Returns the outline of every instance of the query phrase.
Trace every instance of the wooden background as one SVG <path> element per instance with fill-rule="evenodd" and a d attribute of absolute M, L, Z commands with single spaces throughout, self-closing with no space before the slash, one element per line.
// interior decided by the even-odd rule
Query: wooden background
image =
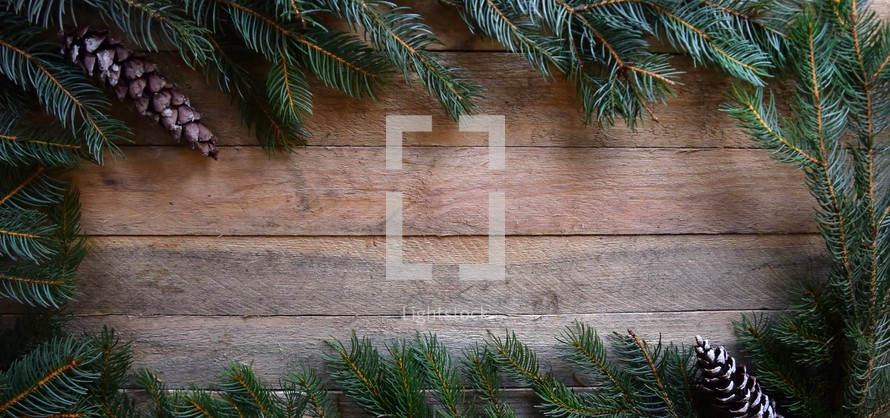
<path fill-rule="evenodd" d="M 725 101 L 729 82 L 715 71 L 693 67 L 688 59 L 676 56 L 675 63 L 685 71 L 680 96 L 655 109 L 660 120 L 633 132 L 621 126 L 606 130 L 585 126 L 570 84 L 545 80 L 521 59 L 468 34 L 456 14 L 430 0 L 410 3 L 426 16 L 444 43 L 440 57 L 467 69 L 472 78 L 486 88 L 483 111 L 506 117 L 506 171 L 488 172 L 486 134 L 462 132 L 423 90 L 407 87 L 396 77 L 377 102 L 358 101 L 317 85 L 310 128 L 314 135 L 305 149 L 269 160 L 238 121 L 237 110 L 188 69 L 168 64 L 164 71 L 186 89 L 223 144 L 218 163 L 174 143 L 150 121 L 138 120 L 136 144 L 124 147 L 125 158 L 74 175 L 83 197 L 83 224 L 93 250 L 80 271 L 76 326 L 87 330 L 110 324 L 134 344 L 136 366 L 155 369 L 168 385 L 208 384 L 228 361 L 251 362 L 264 381 L 274 384 L 287 366 L 303 361 L 323 368 L 324 339 L 348 337 L 351 330 L 383 340 L 432 331 L 454 349 L 482 340 L 487 331 L 513 330 L 543 356 L 544 363 L 572 385 L 569 370 L 556 359 L 556 335 L 574 320 L 587 321 L 603 333 L 631 328 L 644 337 L 690 343 L 696 333 L 732 347 L 731 323 L 744 313 L 783 310 L 790 285 L 822 274 L 822 245 L 813 221 L 813 204 L 800 175 L 754 146 L 717 107 Z M 388 190 L 404 192 L 405 262 L 438 262 L 432 282 L 397 282 L 384 279 L 385 194 Z M 486 261 L 487 192 L 506 192 L 507 281 L 458 281 L 456 264 Z M 403 171 L 385 172 L 385 119 L 387 114 L 432 115 L 434 133 L 406 133 Z M 472 314 L 430 317 L 410 313 L 431 310 Z M 525 413 L 531 413 L 527 389 L 515 390 Z M 884 15 L 890 14 L 890 0 L 877 5 Z"/>

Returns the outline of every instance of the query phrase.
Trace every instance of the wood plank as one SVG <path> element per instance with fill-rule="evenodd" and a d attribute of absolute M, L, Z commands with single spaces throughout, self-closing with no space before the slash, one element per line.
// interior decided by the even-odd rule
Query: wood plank
<path fill-rule="evenodd" d="M 506 388 L 501 391 L 501 399 L 512 408 L 516 418 L 544 417 L 534 406 L 539 402 L 532 389 L 526 388 Z M 367 416 L 363 409 L 345 395 L 342 391 L 329 389 L 328 393 L 340 416 L 347 417 L 363 417 Z M 124 389 L 124 391 L 136 401 L 137 408 L 144 410 L 148 408 L 151 401 L 146 391 L 138 389 Z M 481 399 L 475 396 L 472 390 L 464 389 L 465 399 L 469 402 L 475 402 L 475 407 L 482 409 Z M 570 386 L 575 392 L 588 392 L 594 389 L 586 387 L 576 387 Z M 279 391 L 274 391 L 276 396 L 282 397 L 283 393 Z M 265 385 L 272 385 L 276 382 L 261 382 Z M 214 395 L 219 392 L 211 390 Z M 431 398 L 429 402 L 436 402 Z M 174 389 L 167 392 L 174 392 Z"/>
<path fill-rule="evenodd" d="M 585 126 L 573 85 L 562 80 L 548 81 L 531 69 L 521 57 L 505 53 L 449 53 L 444 56 L 449 62 L 467 69 L 471 78 L 486 88 L 485 98 L 478 102 L 485 113 L 505 115 L 507 124 L 507 146 L 638 147 L 755 147 L 754 143 L 737 128 L 734 121 L 717 108 L 726 101 L 730 83 L 716 71 L 694 67 L 689 59 L 680 57 L 674 59 L 680 70 L 688 72 L 681 77 L 683 85 L 678 87 L 679 97 L 668 100 L 667 105 L 653 107 L 660 120 L 659 124 L 648 122 L 635 132 L 621 123 L 609 129 Z M 457 124 L 422 89 L 408 85 L 394 76 L 383 90 L 377 101 L 353 99 L 314 83 L 315 112 L 306 123 L 313 135 L 308 145 L 385 145 L 385 122 L 387 114 L 432 115 L 434 132 L 405 134 L 405 144 L 427 146 L 478 146 L 487 144 L 485 134 L 459 132 Z M 206 83 L 203 76 L 178 63 L 176 55 L 156 55 L 163 64 L 163 71 L 181 85 L 223 145 L 257 145 L 256 139 L 241 126 L 237 110 L 224 95 Z M 174 141 L 150 119 L 134 116 L 130 104 L 113 109 L 115 115 L 134 123 L 137 144 L 170 145 Z"/>
<path fill-rule="evenodd" d="M 643 339 L 656 340 L 660 334 L 665 340 L 691 344 L 695 334 L 699 334 L 736 352 L 731 321 L 740 319 L 741 312 L 714 311 L 704 312 L 522 316 L 480 316 L 411 318 L 346 316 L 276 316 L 272 317 L 174 316 L 147 317 L 122 315 L 77 317 L 72 324 L 74 330 L 99 330 L 104 324 L 113 327 L 125 338 L 133 341 L 135 368 L 148 367 L 158 372 L 171 388 L 193 383 L 206 388 L 229 361 L 251 362 L 259 377 L 265 381 L 276 382 L 289 365 L 307 364 L 321 369 L 324 364 L 321 354 L 328 353 L 325 341 L 335 338 L 346 339 L 354 329 L 361 335 L 372 336 L 379 343 L 399 338 L 412 338 L 417 331 L 436 333 L 446 346 L 454 353 L 485 338 L 487 329 L 504 336 L 505 328 L 514 331 L 520 339 L 538 352 L 543 370 L 551 370 L 564 381 L 570 382 L 572 372 L 566 364 L 558 360 L 559 346 L 555 339 L 565 327 L 577 320 L 588 323 L 604 335 L 614 331 L 623 333 L 629 326 Z"/>
<path fill-rule="evenodd" d="M 410 238 L 405 241 L 405 261 L 435 263 L 434 281 L 406 281 L 385 280 L 385 242 L 383 237 L 218 238 L 212 237 L 91 237 L 91 252 L 79 271 L 78 291 L 82 293 L 75 307 L 77 314 L 170 315 L 389 315 L 462 311 L 495 314 L 555 314 L 689 311 L 704 310 L 785 309 L 788 284 L 823 276 L 823 243 L 817 235 L 771 236 L 510 237 L 506 242 L 507 281 L 460 281 L 456 264 L 487 262 L 487 243 L 484 237 Z"/>
<path fill-rule="evenodd" d="M 82 189 L 84 231 L 94 235 L 383 235 L 385 231 L 385 195 L 391 191 L 404 192 L 404 235 L 488 235 L 488 192 L 504 191 L 506 198 L 506 234 L 511 235 L 571 234 L 702 234 L 725 233 L 815 233 L 811 200 L 801 174 L 770 159 L 764 150 L 719 150 L 512 148 L 506 151 L 506 171 L 487 170 L 488 148 L 405 148 L 403 170 L 386 172 L 384 148 L 307 148 L 296 154 L 270 160 L 257 147 L 229 149 L 229 156 L 215 162 L 186 149 L 162 147 L 128 149 L 129 158 L 73 175 L 76 184 Z"/>

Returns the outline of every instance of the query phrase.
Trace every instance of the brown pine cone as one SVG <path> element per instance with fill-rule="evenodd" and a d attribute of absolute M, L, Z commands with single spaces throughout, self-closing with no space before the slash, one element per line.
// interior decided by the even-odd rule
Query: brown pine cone
<path fill-rule="evenodd" d="M 120 41 L 112 37 L 104 30 L 93 30 L 88 27 L 82 27 L 65 35 L 63 40 L 61 53 L 67 58 L 83 67 L 88 75 L 97 77 L 113 88 L 120 99 L 128 98 L 134 101 L 137 111 L 143 115 L 149 116 L 162 125 L 177 141 L 183 138 L 191 143 L 193 149 L 200 151 L 203 155 L 217 159 L 218 150 L 215 144 L 215 138 L 208 127 L 201 122 L 201 115 L 191 107 L 189 99 L 173 84 L 158 73 L 158 66 L 144 57 L 123 46 Z"/>
<path fill-rule="evenodd" d="M 697 365 L 702 371 L 703 386 L 709 391 L 715 393 L 717 404 L 728 411 L 732 417 L 759 418 L 783 418 L 776 410 L 776 403 L 764 392 L 755 378 L 747 373 L 744 365 L 737 366 L 734 358 L 727 355 L 725 347 L 711 348 L 708 341 L 696 336 L 696 347 Z"/>

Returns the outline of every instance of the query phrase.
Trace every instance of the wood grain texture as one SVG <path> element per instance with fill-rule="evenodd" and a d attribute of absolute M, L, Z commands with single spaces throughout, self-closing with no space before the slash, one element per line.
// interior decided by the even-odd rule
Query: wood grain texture
<path fill-rule="evenodd" d="M 216 163 L 184 148 L 129 148 L 127 160 L 109 161 L 105 167 L 73 174 L 82 191 L 83 225 L 87 234 L 102 235 L 383 235 L 385 231 L 385 195 L 392 190 L 404 193 L 404 235 L 488 235 L 488 192 L 506 192 L 506 231 L 508 235 L 568 234 L 802 233 L 814 232 L 811 199 L 803 183 L 803 175 L 771 160 L 764 150 L 639 150 L 548 148 L 507 150 L 505 171 L 487 170 L 488 148 L 405 148 L 403 170 L 386 172 L 384 148 L 308 148 L 294 155 L 269 160 L 259 148 L 230 148 L 227 156 Z"/>
<path fill-rule="evenodd" d="M 500 395 L 503 401 L 511 407 L 517 418 L 528 418 L 532 417 L 541 418 L 541 414 L 535 407 L 538 401 L 532 390 L 528 388 L 504 388 Z M 341 390 L 329 390 L 329 395 L 339 414 L 344 417 L 366 417 L 367 413 L 358 405 L 351 401 Z M 124 391 L 134 399 L 138 408 L 147 409 L 151 400 L 145 391 L 138 389 L 124 389 Z M 481 400 L 475 397 L 470 390 L 464 390 L 467 401 L 477 402 L 476 406 L 480 411 L 483 406 Z M 594 390 L 588 387 L 575 387 L 571 385 L 579 383 L 570 382 L 570 387 L 575 391 L 581 393 Z M 275 382 L 261 382 L 265 385 L 273 386 Z M 279 397 L 283 395 L 280 391 L 274 391 L 275 395 Z M 210 393 L 216 393 L 212 389 Z M 432 398 L 430 402 L 436 402 Z"/>
<path fill-rule="evenodd" d="M 383 237 L 227 238 L 203 237 L 91 237 L 92 252 L 79 271 L 78 290 L 83 293 L 75 307 L 77 314 L 170 315 L 397 315 L 440 310 L 483 312 L 494 314 L 552 314 L 617 313 L 713 310 L 782 309 L 788 305 L 786 285 L 822 276 L 822 244 L 819 236 L 785 236 L 545 237 L 510 237 L 507 241 L 507 281 L 459 281 L 456 264 L 487 262 L 487 241 L 480 237 L 410 238 L 405 241 L 405 262 L 435 262 L 434 281 L 386 281 L 384 262 L 385 245 Z"/>
<path fill-rule="evenodd" d="M 478 102 L 484 113 L 505 115 L 507 123 L 507 146 L 638 147 L 755 147 L 754 143 L 734 127 L 735 122 L 718 109 L 728 98 L 730 82 L 717 71 L 693 66 L 690 59 L 678 57 L 673 61 L 683 71 L 677 97 L 668 100 L 667 105 L 653 108 L 661 122 L 648 122 L 634 132 L 621 122 L 609 129 L 585 126 L 573 85 L 561 79 L 547 81 L 519 56 L 506 53 L 448 53 L 442 55 L 448 62 L 467 69 L 470 78 L 485 87 L 484 98 Z M 458 126 L 440 107 L 437 102 L 415 84 L 409 85 L 397 77 L 391 77 L 376 101 L 353 99 L 317 83 L 313 84 L 315 111 L 307 120 L 307 127 L 313 135 L 308 141 L 308 145 L 381 145 L 385 144 L 385 120 L 387 114 L 432 115 L 434 132 L 405 134 L 405 145 L 440 146 L 478 146 L 487 144 L 485 134 L 459 132 Z M 222 94 L 205 82 L 203 76 L 179 63 L 175 56 L 158 55 L 158 60 L 164 64 L 163 71 L 177 82 L 189 96 L 222 145 L 257 145 L 255 138 L 241 125 L 236 107 Z M 133 118 L 130 104 L 115 109 L 116 116 L 134 121 L 138 144 L 170 145 L 174 143 L 166 132 L 148 118 Z"/>
<path fill-rule="evenodd" d="M 569 383 L 572 372 L 566 364 L 558 360 L 559 346 L 555 339 L 565 328 L 576 320 L 588 323 L 603 335 L 616 331 L 624 333 L 629 326 L 642 338 L 654 341 L 661 334 L 665 340 L 690 344 L 697 333 L 736 352 L 731 321 L 741 319 L 741 312 L 714 311 L 709 312 L 522 316 L 505 316 L 487 315 L 439 317 L 325 316 L 226 317 L 214 316 L 171 316 L 149 317 L 115 315 L 77 318 L 72 326 L 76 330 L 98 330 L 104 325 L 113 326 L 122 337 L 133 341 L 135 368 L 148 367 L 158 372 L 168 386 L 177 387 L 192 383 L 207 387 L 227 363 L 232 361 L 251 362 L 259 377 L 267 382 L 276 382 L 288 366 L 304 363 L 321 369 L 324 365 L 321 354 L 328 353 L 325 341 L 348 338 L 352 330 L 359 330 L 360 335 L 372 336 L 378 343 L 412 337 L 418 332 L 434 332 L 455 355 L 461 349 L 484 339 L 488 330 L 503 336 L 507 328 L 515 332 L 520 339 L 538 352 L 543 370 L 551 369 L 559 377 Z"/>

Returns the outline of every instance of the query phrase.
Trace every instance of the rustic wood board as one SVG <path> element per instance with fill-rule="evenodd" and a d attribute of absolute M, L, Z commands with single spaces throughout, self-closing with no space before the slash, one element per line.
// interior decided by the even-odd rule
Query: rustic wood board
<path fill-rule="evenodd" d="M 568 314 L 761 309 L 784 309 L 787 305 L 787 284 L 822 276 L 823 244 L 818 236 L 781 235 L 777 236 L 731 236 L 511 237 L 506 241 L 507 281 L 459 281 L 456 264 L 487 262 L 485 237 L 411 238 L 405 241 L 405 262 L 436 262 L 434 280 L 409 282 L 385 280 L 383 237 L 216 238 L 212 237 L 99 237 L 89 240 L 93 251 L 79 271 L 81 296 L 74 310 L 82 315 L 396 315 L 443 310 L 498 314 Z"/>
<path fill-rule="evenodd" d="M 558 359 L 559 345 L 555 339 L 565 328 L 576 320 L 592 325 L 603 335 L 632 328 L 642 338 L 656 342 L 660 333 L 664 340 L 691 344 L 695 334 L 700 334 L 735 351 L 732 321 L 739 320 L 744 312 L 731 311 L 653 313 L 513 316 L 485 315 L 449 317 L 320 316 L 128 316 L 120 315 L 79 317 L 74 324 L 75 329 L 97 329 L 104 325 L 113 326 L 122 337 L 133 340 L 135 367 L 149 367 L 159 373 L 168 386 L 177 387 L 192 383 L 207 387 L 229 361 L 251 362 L 260 379 L 275 383 L 287 368 L 302 362 L 319 369 L 324 365 L 322 354 L 329 352 L 324 341 L 349 338 L 351 330 L 359 330 L 360 335 L 371 336 L 379 343 L 399 338 L 411 338 L 418 332 L 433 332 L 455 355 L 461 348 L 484 340 L 488 329 L 502 337 L 508 328 L 539 354 L 543 370 L 551 370 L 561 379 L 570 382 L 572 373 L 569 367 Z"/>
<path fill-rule="evenodd" d="M 667 101 L 667 105 L 652 108 L 661 122 L 647 122 L 633 131 L 620 122 L 608 129 L 585 125 L 573 84 L 560 79 L 548 80 L 528 66 L 521 56 L 505 53 L 446 53 L 441 56 L 449 62 L 467 69 L 472 79 L 486 88 L 485 97 L 478 102 L 484 113 L 505 115 L 507 123 L 506 146 L 629 147 L 735 147 L 750 148 L 756 146 L 719 107 L 728 100 L 731 83 L 717 71 L 694 67 L 689 58 L 677 57 L 673 60 L 684 73 L 679 79 L 683 84 L 677 87 L 678 96 Z M 314 135 L 307 140 L 309 145 L 381 146 L 385 144 L 385 120 L 387 114 L 432 115 L 434 132 L 405 134 L 405 146 L 478 146 L 487 144 L 485 134 L 460 133 L 457 124 L 440 108 L 437 102 L 415 83 L 409 85 L 397 77 L 392 77 L 376 100 L 352 99 L 317 83 L 313 84 L 315 110 L 307 120 L 307 129 Z M 203 76 L 178 62 L 175 56 L 161 54 L 155 57 L 164 64 L 163 70 L 186 91 L 223 146 L 238 145 L 257 145 L 256 141 L 241 124 L 235 107 L 226 96 L 207 85 Z M 128 104 L 115 109 L 116 116 L 135 121 L 136 144 L 171 145 L 174 141 L 149 118 L 132 118 L 132 106 Z M 221 153 L 224 159 L 228 151 L 224 149 Z"/>
<path fill-rule="evenodd" d="M 506 153 L 506 171 L 488 171 L 488 148 L 409 148 L 404 151 L 403 170 L 386 172 L 384 148 L 309 148 L 292 155 L 270 160 L 256 147 L 228 149 L 229 156 L 215 163 L 183 148 L 128 148 L 126 161 L 109 161 L 105 167 L 75 173 L 75 182 L 82 190 L 84 229 L 94 235 L 384 235 L 386 195 L 389 191 L 403 192 L 404 235 L 486 235 L 488 231 L 488 192 L 505 192 L 507 235 L 576 234 L 799 233 L 815 232 L 811 200 L 801 174 L 770 159 L 764 150 L 581 149 L 577 148 L 508 149 Z"/>

